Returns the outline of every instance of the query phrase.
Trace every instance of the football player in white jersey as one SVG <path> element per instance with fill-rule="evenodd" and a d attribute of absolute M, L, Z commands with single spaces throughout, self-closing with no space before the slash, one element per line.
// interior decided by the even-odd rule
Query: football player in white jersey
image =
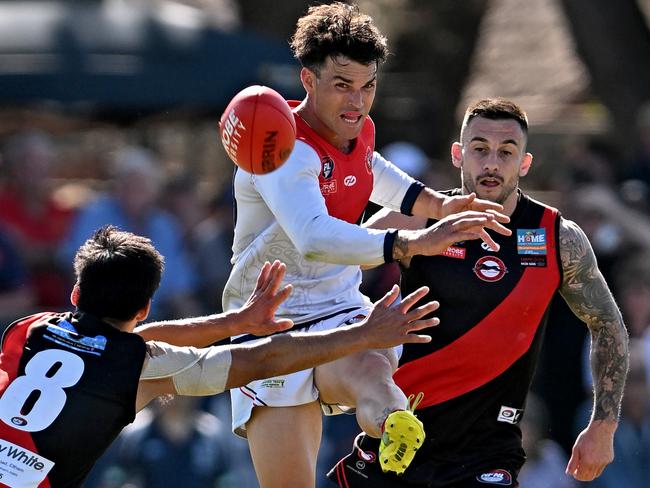
<path fill-rule="evenodd" d="M 369 300 L 358 291 L 361 279 L 360 265 L 375 265 L 413 254 L 436 255 L 456 241 L 480 238 L 495 246 L 486 229 L 509 235 L 510 231 L 501 225 L 509 219 L 498 213 L 502 206 L 476 198 L 474 194 L 450 198 L 425 187 L 374 152 L 374 125 L 368 116 L 375 94 L 378 68 L 388 52 L 385 39 L 369 18 L 352 5 L 337 3 L 312 7 L 299 21 L 291 45 L 302 66 L 300 77 L 307 94 L 303 101 L 292 103 L 298 130 L 295 149 L 283 166 L 268 175 L 254 175 L 238 170 L 234 183 L 237 210 L 231 274 L 223 294 L 224 311 L 240 307 L 254 288 L 257 273 L 264 262 L 279 259 L 287 264 L 286 280 L 294 285 L 294 292 L 278 310 L 279 315 L 293 320 L 298 330 L 321 331 L 359 320 L 368 313 Z M 354 407 L 359 425 L 370 436 L 383 438 L 379 454 L 383 469 L 399 473 L 405 471 L 425 435 L 404 394 L 392 381 L 398 350 L 366 351 L 310 370 L 254 382 L 232 391 L 234 432 L 247 436 L 257 474 L 262 488 L 309 487 L 315 485 L 315 465 L 321 437 L 321 411 L 335 413 Z M 358 226 L 368 201 L 405 213 L 442 219 L 436 226 L 419 231 L 371 230 Z M 243 335 L 234 342 L 244 342 L 252 338 Z"/>

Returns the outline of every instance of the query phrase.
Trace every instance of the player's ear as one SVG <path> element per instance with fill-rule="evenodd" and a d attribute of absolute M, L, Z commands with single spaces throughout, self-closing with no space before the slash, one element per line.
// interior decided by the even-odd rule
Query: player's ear
<path fill-rule="evenodd" d="M 452 164 L 457 168 L 462 168 L 462 146 L 460 142 L 454 142 L 451 147 L 451 154 Z"/>
<path fill-rule="evenodd" d="M 72 305 L 76 307 L 78 303 L 80 292 L 78 284 L 75 284 L 71 292 L 70 299 Z"/>
<path fill-rule="evenodd" d="M 139 310 L 136 314 L 135 319 L 139 322 L 145 320 L 148 316 L 149 315 L 152 301 L 151 302 L 151 298 L 147 303 L 146 306 Z"/>
<path fill-rule="evenodd" d="M 519 176 L 525 176 L 528 172 L 532 164 L 533 159 L 533 155 L 530 153 L 526 153 L 521 163 L 519 171 Z"/>
<path fill-rule="evenodd" d="M 308 68 L 302 67 L 300 74 L 300 78 L 303 86 L 305 90 L 308 94 L 312 93 L 315 88 L 316 82 L 316 74 Z"/>

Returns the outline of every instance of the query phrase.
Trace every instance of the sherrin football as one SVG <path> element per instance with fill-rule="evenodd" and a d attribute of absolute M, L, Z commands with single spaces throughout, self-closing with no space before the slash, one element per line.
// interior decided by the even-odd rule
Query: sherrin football
<path fill-rule="evenodd" d="M 294 117 L 288 104 L 278 92 L 266 86 L 254 85 L 242 90 L 231 100 L 220 119 L 219 130 L 222 143 L 230 159 L 243 170 L 255 174 L 265 174 L 275 170 L 287 160 L 294 146 L 296 137 L 296 126 Z"/>

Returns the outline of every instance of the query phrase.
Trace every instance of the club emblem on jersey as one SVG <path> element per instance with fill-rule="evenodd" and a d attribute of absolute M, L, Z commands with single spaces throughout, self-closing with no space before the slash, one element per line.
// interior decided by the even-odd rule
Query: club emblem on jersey
<path fill-rule="evenodd" d="M 477 476 L 476 478 L 479 482 L 487 484 L 497 485 L 504 486 L 511 486 L 512 482 L 512 477 L 510 473 L 506 470 L 502 469 L 499 469 L 483 473 Z"/>
<path fill-rule="evenodd" d="M 334 168 L 334 161 L 329 157 L 327 156 L 322 159 L 322 167 L 321 174 L 324 179 L 329 179 L 332 177 Z"/>
<path fill-rule="evenodd" d="M 488 282 L 496 282 L 503 278 L 507 272 L 507 268 L 502 260 L 494 256 L 485 256 L 478 259 L 473 269 L 474 273 L 482 280 Z"/>
<path fill-rule="evenodd" d="M 372 171 L 372 167 L 373 153 L 372 149 L 368 146 L 366 153 L 366 167 L 368 172 L 371 173 Z"/>

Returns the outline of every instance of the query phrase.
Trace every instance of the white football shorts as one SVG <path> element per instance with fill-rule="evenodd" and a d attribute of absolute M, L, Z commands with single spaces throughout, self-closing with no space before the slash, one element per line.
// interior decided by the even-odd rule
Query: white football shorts
<path fill-rule="evenodd" d="M 245 386 L 231 390 L 232 424 L 233 433 L 246 438 L 246 424 L 251 416 L 253 408 L 257 406 L 276 407 L 296 406 L 312 402 L 318 399 L 319 393 L 314 383 L 314 371 L 313 368 L 290 374 L 251 382 Z M 364 318 L 370 313 L 372 307 L 366 307 L 344 312 L 315 322 L 311 325 L 297 331 L 322 331 L 336 328 Z M 322 404 L 322 411 L 327 415 L 332 415 L 354 411 L 349 407 L 336 405 Z M 399 358 L 403 346 L 398 346 L 396 351 Z"/>

